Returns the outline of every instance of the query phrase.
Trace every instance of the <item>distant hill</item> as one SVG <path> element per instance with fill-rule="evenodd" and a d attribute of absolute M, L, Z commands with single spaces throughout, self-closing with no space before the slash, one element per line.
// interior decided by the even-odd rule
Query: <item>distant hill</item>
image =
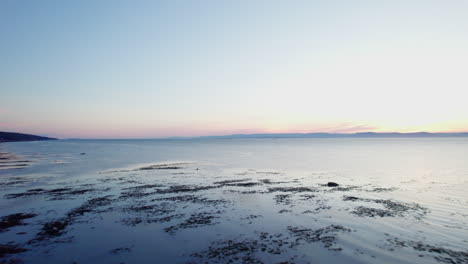
<path fill-rule="evenodd" d="M 292 133 L 250 134 L 241 134 L 218 136 L 204 136 L 198 138 L 400 138 L 409 137 L 413 138 L 430 137 L 468 137 L 468 132 L 454 133 L 432 133 L 426 132 L 404 133 L 393 132 L 387 133 L 365 132 L 361 132 L 359 133 L 351 133 L 347 134 L 341 133 Z"/>
<path fill-rule="evenodd" d="M 47 137 L 33 135 L 27 134 L 18 133 L 8 132 L 0 132 L 0 143 L 2 142 L 6 142 L 25 141 L 30 141 L 49 140 L 55 140 L 55 138 L 51 138 Z"/>

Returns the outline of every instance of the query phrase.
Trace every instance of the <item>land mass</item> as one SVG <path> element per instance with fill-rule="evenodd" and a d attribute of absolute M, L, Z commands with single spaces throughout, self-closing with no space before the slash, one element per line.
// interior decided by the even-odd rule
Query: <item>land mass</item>
<path fill-rule="evenodd" d="M 0 143 L 5 142 L 25 141 L 31 141 L 50 140 L 56 140 L 56 138 L 53 138 L 41 136 L 27 134 L 8 132 L 1 132 L 0 130 Z"/>
<path fill-rule="evenodd" d="M 395 138 L 404 137 L 468 137 L 468 132 L 450 133 L 435 133 L 423 132 L 405 133 L 391 132 L 387 133 L 367 132 L 360 132 L 358 133 L 276 133 L 254 134 L 239 134 L 216 136 L 212 136 L 192 137 L 195 138 L 390 138 L 397 137 Z"/>
<path fill-rule="evenodd" d="M 373 132 L 343 133 L 331 133 L 321 132 L 319 133 L 269 133 L 247 134 L 218 135 L 214 136 L 183 137 L 175 137 L 159 138 L 162 139 L 225 139 L 248 138 L 423 138 L 446 137 L 468 137 L 468 132 L 446 133 L 415 132 L 409 133 L 389 132 L 385 133 Z M 57 140 L 54 138 L 27 134 L 8 132 L 0 132 L 0 142 L 30 141 L 49 140 Z M 79 140 L 79 138 L 69 138 L 72 139 Z"/>

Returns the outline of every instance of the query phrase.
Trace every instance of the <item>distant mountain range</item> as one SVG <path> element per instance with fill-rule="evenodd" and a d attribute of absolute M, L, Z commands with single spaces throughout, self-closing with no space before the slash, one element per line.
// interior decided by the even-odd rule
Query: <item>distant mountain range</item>
<path fill-rule="evenodd" d="M 47 137 L 33 135 L 27 134 L 18 133 L 8 132 L 0 132 L 0 143 L 2 142 L 6 142 L 25 141 L 30 141 L 49 140 L 55 140 L 55 138 L 51 138 Z"/>
<path fill-rule="evenodd" d="M 388 138 L 411 137 L 415 138 L 428 137 L 468 137 L 468 132 L 452 133 L 432 133 L 426 132 L 404 133 L 391 132 L 389 133 L 363 132 L 358 133 L 351 133 L 347 134 L 341 133 L 291 133 L 251 134 L 239 134 L 219 136 L 203 136 L 197 138 Z"/>
<path fill-rule="evenodd" d="M 239 134 L 215 136 L 185 137 L 169 137 L 164 139 L 222 139 L 251 138 L 412 138 L 457 137 L 468 137 L 468 132 L 450 133 L 432 133 L 426 132 L 404 133 L 392 132 L 388 133 L 366 132 L 361 132 L 357 133 L 285 133 L 273 133 L 251 134 Z M 51 140 L 56 140 L 56 138 L 45 137 L 41 136 L 27 134 L 8 132 L 0 132 L 0 142 L 30 141 Z"/>

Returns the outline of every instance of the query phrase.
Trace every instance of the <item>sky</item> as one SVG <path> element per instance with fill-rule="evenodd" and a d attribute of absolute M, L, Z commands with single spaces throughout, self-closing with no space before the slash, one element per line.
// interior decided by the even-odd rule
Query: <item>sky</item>
<path fill-rule="evenodd" d="M 64 138 L 151 138 L 177 136 L 221 135 L 245 133 L 298 133 L 321 132 L 350 133 L 366 131 L 383 132 L 453 132 L 468 131 L 468 0 L 355 0 L 292 1 L 228 0 L 175 0 L 165 1 L 79 0 L 1 0 L 0 5 L 0 131 L 22 132 Z"/>

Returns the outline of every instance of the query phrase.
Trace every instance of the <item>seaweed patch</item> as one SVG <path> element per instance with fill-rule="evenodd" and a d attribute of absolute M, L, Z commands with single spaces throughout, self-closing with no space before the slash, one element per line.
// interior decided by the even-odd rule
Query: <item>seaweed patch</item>
<path fill-rule="evenodd" d="M 270 187 L 272 188 L 268 188 L 268 192 L 272 193 L 273 192 L 290 192 L 294 193 L 307 192 L 317 192 L 317 189 L 306 187 Z"/>
<path fill-rule="evenodd" d="M 335 247 L 337 238 L 336 237 L 336 233 L 341 232 L 350 232 L 351 230 L 340 225 L 331 225 L 326 227 L 314 230 L 308 228 L 302 227 L 295 227 L 289 226 L 288 229 L 289 231 L 296 239 L 295 243 L 292 244 L 292 247 L 299 245 L 301 241 L 308 242 L 306 243 L 321 242 L 327 250 L 339 251 L 343 249 L 339 247 Z"/>
<path fill-rule="evenodd" d="M 233 239 L 217 241 L 212 242 L 210 247 L 205 251 L 194 253 L 190 256 L 203 260 L 204 263 L 254 263 L 258 264 L 263 263 L 269 263 L 263 259 L 263 255 L 274 255 L 278 263 L 289 263 L 289 261 L 294 261 L 295 257 L 291 257 L 280 255 L 285 251 L 284 248 L 290 243 L 287 238 L 283 238 L 283 234 L 276 234 L 272 235 L 267 232 L 261 232 L 258 236 L 258 238 L 242 239 Z"/>
<path fill-rule="evenodd" d="M 30 189 L 24 192 L 20 193 L 14 193 L 5 195 L 5 198 L 10 199 L 33 196 L 41 195 L 45 195 L 51 200 L 55 200 L 70 199 L 75 198 L 76 195 L 80 195 L 92 192 L 98 191 L 98 189 L 92 188 L 72 188 L 68 187 L 66 188 L 44 189 L 40 188 L 36 189 Z M 104 190 L 99 190 L 102 191 Z"/>
<path fill-rule="evenodd" d="M 27 251 L 27 249 L 23 248 L 20 246 L 16 244 L 11 244 L 0 244 L 0 258 L 6 257 L 8 255 L 12 254 L 16 254 L 21 253 Z"/>
<path fill-rule="evenodd" d="M 379 208 L 372 208 L 363 206 L 359 206 L 354 209 L 351 213 L 358 216 L 362 216 L 373 217 L 377 216 L 382 217 L 388 217 L 403 216 L 408 213 L 414 213 L 416 218 L 419 219 L 428 213 L 429 210 L 415 203 L 410 204 L 408 203 L 398 202 L 386 199 L 375 199 L 361 198 L 353 196 L 344 196 L 342 201 L 349 201 L 353 202 L 360 201 L 373 203 L 380 204 L 384 207 L 383 209 Z"/>
<path fill-rule="evenodd" d="M 165 228 L 164 231 L 169 233 L 173 233 L 179 229 L 196 228 L 208 225 L 213 225 L 217 223 L 213 221 L 213 220 L 220 217 L 216 215 L 221 213 L 221 211 L 219 211 L 215 213 L 209 213 L 205 212 L 192 214 L 187 220 L 181 223 Z"/>
<path fill-rule="evenodd" d="M 9 230 L 9 228 L 21 225 L 27 225 L 27 224 L 23 222 L 23 220 L 35 217 L 37 216 L 37 214 L 31 213 L 18 213 L 9 215 L 0 218 L 0 232 L 4 232 Z"/>
<path fill-rule="evenodd" d="M 411 248 L 416 251 L 425 252 L 429 254 L 436 260 L 440 262 L 451 264 L 463 264 L 468 263 L 468 251 L 459 251 L 453 250 L 416 241 L 404 241 L 397 238 L 390 238 L 386 240 L 397 247 L 407 247 Z"/>
<path fill-rule="evenodd" d="M 61 236 L 66 232 L 67 227 L 75 221 L 77 217 L 82 216 L 83 214 L 95 211 L 99 207 L 109 205 L 111 202 L 110 196 L 106 196 L 104 197 L 94 198 L 87 201 L 82 205 L 76 208 L 69 211 L 64 217 L 45 223 L 39 233 L 37 233 L 36 237 L 27 243 L 30 244 L 40 241 L 42 241 Z"/>

